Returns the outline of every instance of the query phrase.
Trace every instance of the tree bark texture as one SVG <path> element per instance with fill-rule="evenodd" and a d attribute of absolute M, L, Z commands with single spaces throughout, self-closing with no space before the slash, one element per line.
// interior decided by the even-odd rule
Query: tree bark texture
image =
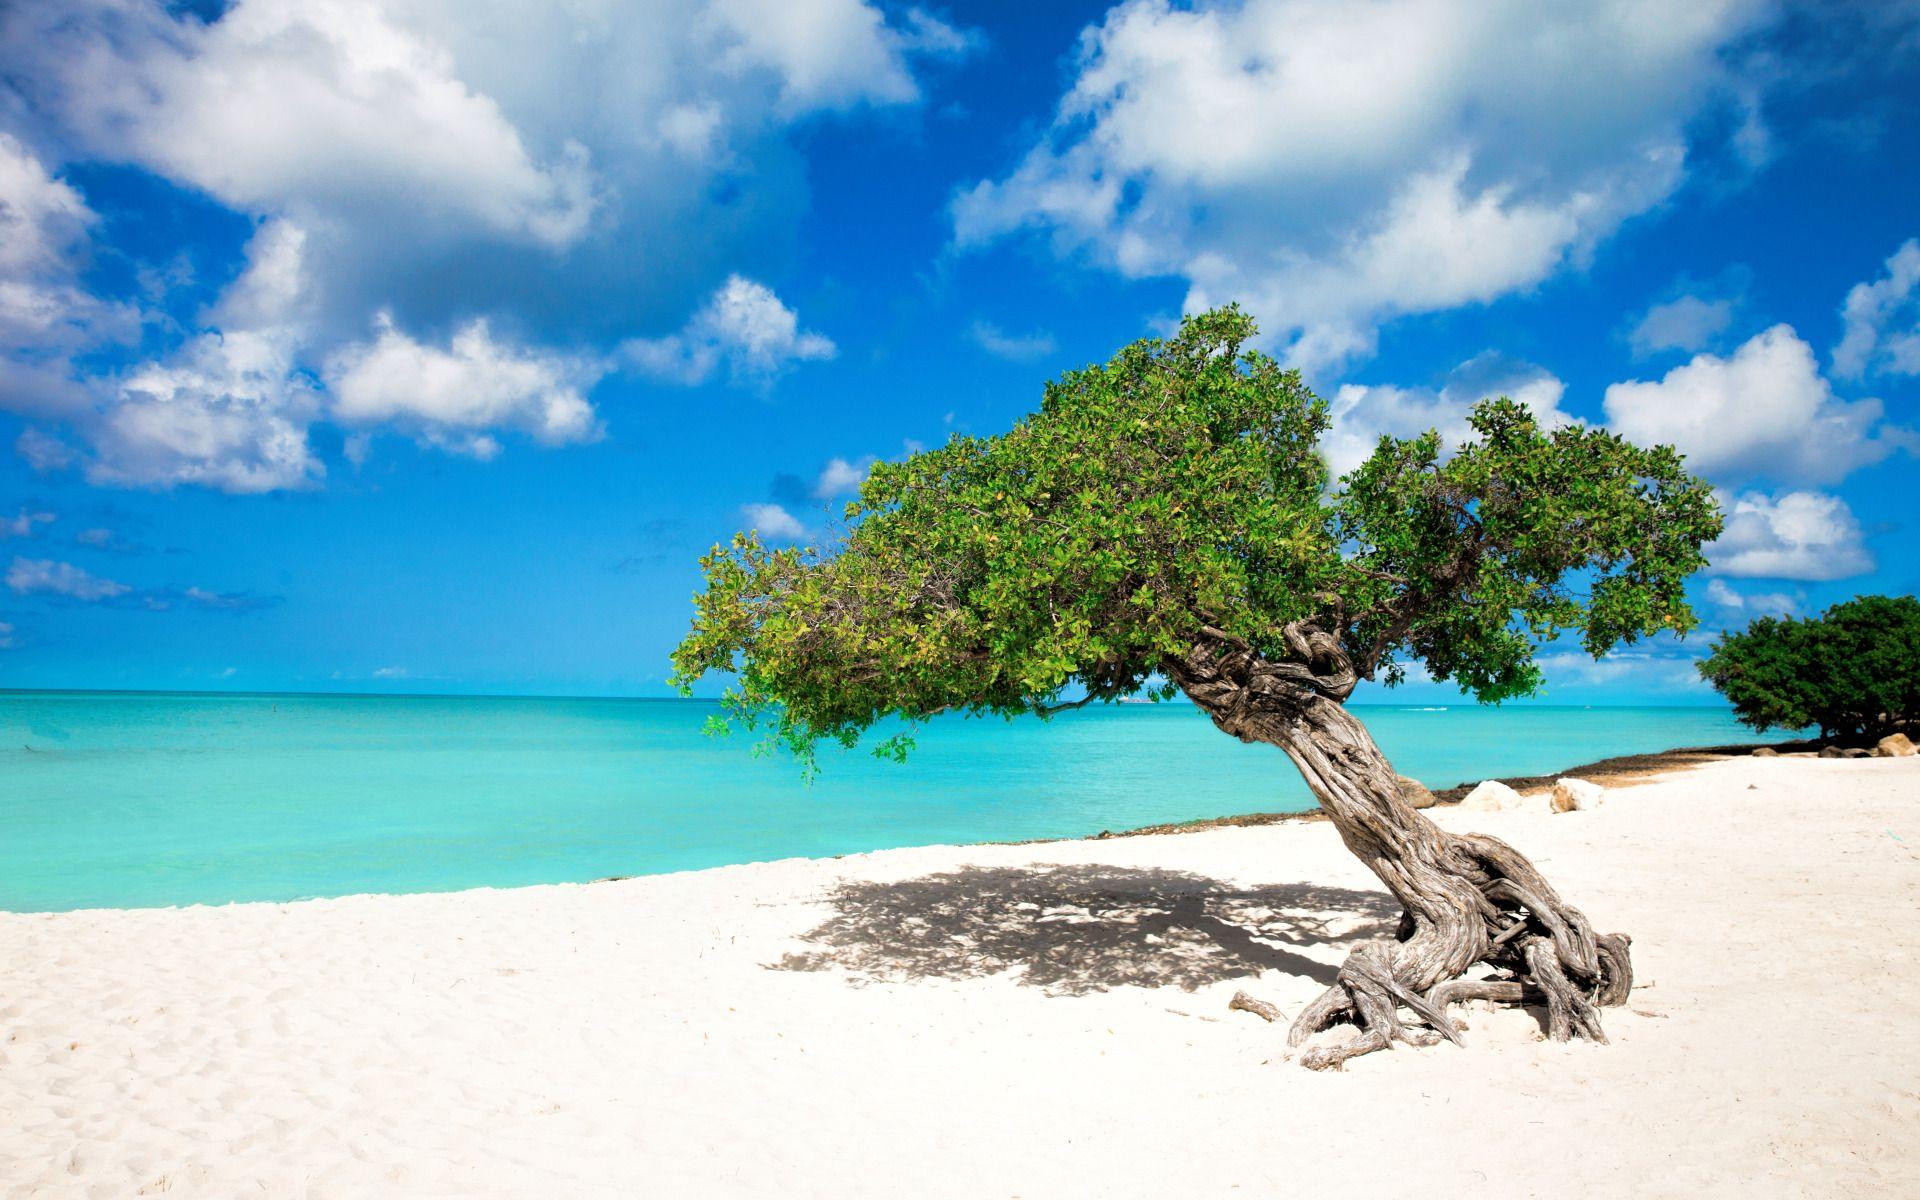
<path fill-rule="evenodd" d="M 1288 660 L 1269 660 L 1238 639 L 1210 630 L 1185 657 L 1166 664 L 1169 675 L 1222 730 L 1242 740 L 1275 745 L 1290 757 L 1345 842 L 1400 902 L 1404 912 L 1396 938 L 1366 942 L 1351 952 L 1332 987 L 1295 1017 L 1287 1037 L 1295 1048 L 1336 1021 L 1351 1021 L 1362 1030 L 1354 1040 L 1311 1048 L 1301 1058 L 1306 1067 L 1322 1069 L 1402 1041 L 1421 1045 L 1461 1038 L 1447 1011 L 1450 1004 L 1476 999 L 1546 1005 L 1549 1036 L 1563 1041 L 1577 1034 L 1604 1043 L 1598 1007 L 1624 1003 L 1631 986 L 1629 940 L 1624 934 L 1595 935 L 1584 915 L 1564 901 L 1521 853 L 1490 835 L 1448 833 L 1401 800 L 1396 774 L 1361 723 L 1343 706 L 1357 679 L 1337 639 L 1309 625 L 1287 629 Z M 1421 1030 L 1402 1019 L 1402 1009 L 1428 1028 Z"/>

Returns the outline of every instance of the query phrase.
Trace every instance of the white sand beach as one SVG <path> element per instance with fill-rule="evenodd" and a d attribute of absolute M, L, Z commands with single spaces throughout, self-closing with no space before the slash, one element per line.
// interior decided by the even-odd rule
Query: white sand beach
<path fill-rule="evenodd" d="M 1523 849 L 1600 930 L 1632 933 L 1639 983 L 1628 1006 L 1605 1013 L 1611 1045 L 1547 1043 L 1532 1013 L 1465 1009 L 1466 1047 L 1398 1048 L 1319 1075 L 1287 1060 L 1282 1029 L 1226 1007 L 1239 988 L 1295 1011 L 1320 989 L 1352 940 L 1392 925 L 1387 897 L 1323 822 L 1022 846 L 936 847 L 571 886 L 186 909 L 0 916 L 0 1194 L 8 1196 L 1066 1196 L 1383 1195 L 1914 1196 L 1920 1185 L 1920 759 L 1835 761 L 1731 759 L 1613 792 L 1598 812 L 1436 813 L 1444 826 L 1492 831 Z"/>

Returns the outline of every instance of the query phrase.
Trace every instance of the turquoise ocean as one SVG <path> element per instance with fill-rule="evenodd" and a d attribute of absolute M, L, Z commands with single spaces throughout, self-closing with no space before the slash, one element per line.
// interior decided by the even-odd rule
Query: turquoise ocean
<path fill-rule="evenodd" d="M 791 759 L 753 755 L 750 738 L 703 735 L 713 704 L 676 700 L 0 692 L 0 909 L 26 911 L 169 905 L 562 882 L 905 846 L 1073 836 L 1238 813 L 1304 810 L 1313 805 L 1294 769 L 1278 750 L 1234 742 L 1187 704 L 1097 706 L 1043 721 L 946 718 L 928 725 L 905 766 L 829 748 L 815 783 L 803 783 Z M 1542 773 L 1612 755 L 1756 739 L 1720 707 L 1355 706 L 1398 769 L 1437 788 L 1487 777 Z"/>

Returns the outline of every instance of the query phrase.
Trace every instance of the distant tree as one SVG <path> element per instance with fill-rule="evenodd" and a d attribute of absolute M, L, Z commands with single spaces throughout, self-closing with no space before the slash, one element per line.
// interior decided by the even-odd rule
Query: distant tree
<path fill-rule="evenodd" d="M 1699 666 L 1700 673 L 1732 703 L 1740 720 L 1755 729 L 1819 727 L 1823 738 L 1870 741 L 1920 720 L 1920 601 L 1911 596 L 1890 597 L 1865 596 L 1834 605 L 1818 617 L 1803 619 L 1761 617 L 1742 631 L 1723 634 Z"/>
<path fill-rule="evenodd" d="M 1363 1027 L 1356 1041 L 1309 1050 L 1305 1063 L 1318 1068 L 1404 1040 L 1459 1039 L 1446 1007 L 1459 999 L 1545 1000 L 1553 1036 L 1604 1039 L 1596 1006 L 1622 1002 L 1632 981 L 1625 935 L 1598 936 L 1523 855 L 1491 836 L 1447 833 L 1400 799 L 1394 770 L 1344 703 L 1362 678 L 1398 683 L 1410 661 L 1490 702 L 1531 693 L 1540 685 L 1536 644 L 1572 632 L 1595 657 L 1617 644 L 1695 624 L 1682 589 L 1721 523 L 1710 492 L 1669 448 L 1641 449 L 1597 428 L 1542 429 L 1525 407 L 1502 398 L 1475 407 L 1473 440 L 1445 458 L 1438 434 L 1380 441 L 1371 459 L 1334 486 L 1316 446 L 1329 414 L 1295 373 L 1244 347 L 1255 326 L 1235 307 L 1188 318 L 1171 340 L 1145 339 L 1047 386 L 1040 410 L 997 437 L 956 436 L 943 447 L 875 466 L 828 548 L 768 548 L 750 533 L 707 555 L 692 630 L 674 653 L 675 679 L 685 689 L 708 671 L 738 673 L 724 711 L 809 762 L 820 739 L 851 745 L 884 717 L 908 723 L 875 752 L 904 756 L 913 724 L 940 713 L 1043 714 L 1145 692 L 1164 699 L 1183 692 L 1226 733 L 1285 751 L 1347 843 L 1404 906 L 1398 935 L 1353 950 L 1332 987 L 1293 1021 L 1292 1045 L 1342 1018 Z M 1500 972 L 1488 980 L 1461 978 L 1478 961 Z M 1436 1033 L 1402 1024 L 1403 1006 Z"/>

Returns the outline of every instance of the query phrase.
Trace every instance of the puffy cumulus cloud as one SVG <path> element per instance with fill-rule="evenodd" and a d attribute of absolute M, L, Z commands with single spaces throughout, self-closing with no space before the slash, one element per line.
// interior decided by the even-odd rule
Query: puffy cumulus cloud
<path fill-rule="evenodd" d="M 1717 577 L 1709 581 L 1706 591 L 1708 599 L 1715 605 L 1731 614 L 1793 616 L 1799 611 L 1804 596 L 1784 592 L 1742 593 Z"/>
<path fill-rule="evenodd" d="M 978 44 L 978 35 L 961 31 L 920 9 L 907 10 L 902 28 L 890 28 L 882 11 L 860 0 L 716 0 L 710 18 L 725 29 L 723 61 L 732 68 L 768 68 L 780 78 L 780 105 L 789 112 L 847 107 L 860 103 L 903 103 L 919 99 L 920 91 L 908 67 L 907 56 L 915 52 L 952 56 L 967 53 Z"/>
<path fill-rule="evenodd" d="M 294 345 L 279 331 L 234 330 L 199 335 L 168 359 L 144 364 L 124 377 L 109 402 L 81 426 L 91 449 L 84 468 L 90 481 L 123 486 L 165 487 L 186 482 L 242 494 L 308 486 L 324 475 L 324 467 L 308 445 L 308 425 L 319 412 L 319 396 L 308 380 L 294 370 Z"/>
<path fill-rule="evenodd" d="M 1189 310 L 1229 300 L 1245 302 L 1298 365 L 1324 368 L 1372 350 L 1378 323 L 1395 316 L 1491 300 L 1538 283 L 1585 254 L 1626 219 L 1663 201 L 1684 179 L 1688 121 L 1739 91 L 1722 53 L 1767 16 L 1762 0 L 1722 0 L 1675 9 L 1621 1 L 1544 12 L 1519 0 L 1389 0 L 1359 6 L 1296 0 L 1209 0 L 1177 7 L 1168 0 L 1128 0 L 1083 34 L 1077 70 L 1051 126 L 1008 175 L 964 190 L 954 199 L 955 244 L 968 248 L 1026 229 L 1048 234 L 1059 253 L 1082 253 L 1128 276 L 1173 276 L 1187 281 Z"/>
<path fill-rule="evenodd" d="M 7 586 L 16 595 L 47 595 L 88 602 L 107 600 L 127 595 L 133 590 L 128 585 L 94 575 L 72 564 L 51 560 L 35 560 L 17 557 L 12 560 L 5 577 Z"/>
<path fill-rule="evenodd" d="M 789 541 L 801 539 L 806 535 L 806 527 L 782 505 L 771 503 L 750 503 L 742 506 L 741 513 L 749 528 L 764 538 L 773 541 Z"/>
<path fill-rule="evenodd" d="M 310 485 L 325 473 L 308 442 L 308 427 L 320 411 L 320 395 L 297 361 L 304 340 L 301 253 L 305 235 L 292 222 L 271 221 L 259 228 L 249 243 L 244 267 L 206 317 L 216 326 L 189 337 L 172 352 L 95 381 L 87 408 L 64 415 L 83 449 L 79 456 L 89 481 L 122 486 L 166 487 L 186 483 L 246 494 Z"/>
<path fill-rule="evenodd" d="M 1730 326 L 1733 316 L 1734 301 L 1726 298 L 1711 300 L 1692 295 L 1683 295 L 1674 300 L 1654 305 L 1643 314 L 1628 334 L 1630 348 L 1636 357 L 1644 357 L 1664 351 L 1675 350 L 1690 352 L 1701 350 Z"/>
<path fill-rule="evenodd" d="M 776 244 L 804 199 L 804 164 L 791 127 L 818 114 L 918 102 L 920 64 L 969 52 L 978 38 L 922 11 L 863 0 L 575 0 L 559 8 L 499 0 L 235 0 L 211 12 L 156 0 L 75 0 L 57 5 L 0 5 L 0 49 L 11 99 L 0 119 L 0 406 L 37 421 L 15 445 L 40 470 L 79 463 L 96 483 L 259 490 L 310 485 L 324 473 L 307 440 L 314 421 L 349 423 L 349 458 L 364 454 L 376 422 L 461 453 L 492 455 L 504 428 L 552 445 L 590 439 L 599 428 L 585 394 L 605 368 L 547 343 L 606 345 L 682 312 L 748 248 Z M 81 352 L 139 336 L 144 313 L 88 295 L 78 270 L 100 225 L 62 172 L 68 163 L 127 163 L 220 202 L 258 226 L 237 276 L 204 312 L 165 314 L 161 347 L 146 360 L 108 373 L 75 371 Z M 764 287 L 735 278 L 675 340 L 670 374 L 699 377 L 723 360 L 740 375 L 766 377 L 785 362 L 831 356 L 832 342 L 807 332 Z M 422 368 L 425 384 L 406 392 L 394 371 Z M 443 345 L 419 331 L 454 331 Z"/>
<path fill-rule="evenodd" d="M 838 457 L 832 458 L 822 469 L 813 485 L 812 494 L 815 499 L 826 500 L 856 492 L 878 460 L 876 456 L 865 456 L 856 461 Z"/>
<path fill-rule="evenodd" d="M 1874 372 L 1908 375 L 1920 374 L 1920 238 L 1905 242 L 1886 262 L 1884 277 L 1851 287 L 1843 305 L 1843 337 L 1832 353 L 1834 373 L 1846 378 L 1858 378 Z"/>
<path fill-rule="evenodd" d="M 17 138 L 0 131 L 0 275 L 11 278 L 38 272 L 58 272 L 67 269 L 70 251 L 97 219 L 72 186 L 52 176 L 44 165 Z"/>
<path fill-rule="evenodd" d="M 100 382 L 86 404 L 63 415 L 85 449 L 80 456 L 90 481 L 125 486 L 200 485 L 243 494 L 310 486 L 326 474 L 309 441 L 310 427 L 322 418 L 360 429 L 392 427 L 442 449 L 489 459 L 500 451 L 495 430 L 516 429 L 549 446 L 597 438 L 600 426 L 584 393 L 605 371 L 597 362 L 502 343 L 483 319 L 468 322 L 441 348 L 404 334 L 385 313 L 377 319 L 375 337 L 334 350 L 317 371 L 303 364 L 312 352 L 306 230 L 288 219 L 265 222 L 247 245 L 246 266 L 204 316 L 211 329 L 190 338 L 173 352 Z M 21 453 L 59 465 L 51 446 L 72 453 L 42 432 Z"/>
<path fill-rule="evenodd" d="M 1901 448 L 1913 449 L 1917 441 L 1911 430 L 1882 423 L 1883 406 L 1878 399 L 1840 401 L 1820 371 L 1811 347 L 1783 323 L 1754 336 L 1727 358 L 1704 353 L 1667 372 L 1660 381 L 1619 382 L 1607 387 L 1603 404 L 1609 426 L 1634 442 L 1674 444 L 1685 454 L 1693 471 L 1722 479 L 1764 476 L 1789 483 L 1830 483 Z"/>
<path fill-rule="evenodd" d="M 422 219 L 468 222 L 495 232 L 563 244 L 581 233 L 593 206 L 585 151 L 576 145 L 555 146 L 541 162 L 496 102 L 461 80 L 451 54 L 371 0 L 242 0 L 209 22 L 136 0 L 82 0 L 54 11 L 20 5 L 2 33 L 29 95 L 90 155 L 143 165 L 245 212 L 343 213 L 396 208 L 401 197 Z"/>
<path fill-rule="evenodd" d="M 792 363 L 830 359 L 838 352 L 834 343 L 823 335 L 801 330 L 796 312 L 783 303 L 769 287 L 736 275 L 729 277 L 679 333 L 656 339 L 632 339 L 622 344 L 622 354 L 641 371 L 688 385 L 704 382 L 724 363 L 736 381 L 768 379 Z"/>
<path fill-rule="evenodd" d="M 30 416 L 60 414 L 85 404 L 86 391 L 74 377 L 70 356 L 107 343 L 132 340 L 139 332 L 139 312 L 129 305 L 101 301 L 77 285 L 77 276 L 97 217 L 70 183 L 58 178 L 19 140 L 0 130 L 0 408 Z"/>
<path fill-rule="evenodd" d="M 1814 491 L 1792 491 L 1770 496 L 1759 491 L 1719 497 L 1727 519 L 1722 536 L 1708 547 L 1709 572 L 1728 576 L 1810 581 L 1842 579 L 1874 570 L 1874 558 L 1864 543 L 1861 527 L 1843 498 Z"/>
<path fill-rule="evenodd" d="M 1347 474 L 1371 456 L 1381 435 L 1406 438 L 1437 429 L 1446 445 L 1455 448 L 1473 436 L 1467 415 L 1479 400 L 1504 395 L 1526 406 L 1545 426 L 1554 427 L 1573 420 L 1559 406 L 1566 387 L 1561 381 L 1539 367 L 1486 352 L 1454 369 L 1439 389 L 1347 384 L 1337 389 L 1329 404 L 1331 424 L 1320 445 L 1335 475 Z"/>
<path fill-rule="evenodd" d="M 781 505 L 816 511 L 825 503 L 855 493 L 879 460 L 878 456 L 867 455 L 856 458 L 831 457 L 815 474 L 808 476 L 785 472 L 775 475 L 770 486 L 770 495 Z"/>
<path fill-rule="evenodd" d="M 253 330 L 285 328 L 296 338 L 313 301 L 307 261 L 308 231 L 292 220 L 277 218 L 262 223 L 248 242 L 242 271 L 227 288 L 207 316 L 208 321 L 219 328 Z"/>
<path fill-rule="evenodd" d="M 1024 334 L 1010 334 L 991 322 L 976 320 L 969 331 L 973 341 L 990 354 L 1013 362 L 1027 362 L 1046 357 L 1057 350 L 1057 341 L 1051 333 L 1040 331 Z"/>
<path fill-rule="evenodd" d="M 419 342 L 395 327 L 390 316 L 380 316 L 375 339 L 340 350 L 325 367 L 333 418 L 347 425 L 390 426 L 409 431 L 430 445 L 483 459 L 495 457 L 501 446 L 489 431 L 506 428 L 520 430 L 546 446 L 592 441 L 602 435 L 599 421 L 584 395 L 605 371 L 598 363 L 519 347 L 497 340 L 484 320 L 475 320 L 456 331 L 445 348 Z"/>
<path fill-rule="evenodd" d="M 790 127 L 817 114 L 918 101 L 917 63 L 964 52 L 972 37 L 918 10 L 886 10 L 871 0 L 575 0 L 561 7 L 512 0 L 236 0 L 210 19 L 163 0 L 74 0 L 68 3 L 0 7 L 0 51 L 21 101 L 12 117 L 69 158 L 128 162 L 205 193 L 253 218 L 290 217 L 308 230 L 322 303 L 313 317 L 343 339 L 363 330 L 372 311 L 391 305 L 409 326 L 440 325 L 489 312 L 559 326 L 597 321 L 607 331 L 656 318 L 718 275 L 721 266 L 787 225 L 804 200 L 803 164 Z M 645 270 L 633 269 L 632 246 L 648 247 Z"/>

